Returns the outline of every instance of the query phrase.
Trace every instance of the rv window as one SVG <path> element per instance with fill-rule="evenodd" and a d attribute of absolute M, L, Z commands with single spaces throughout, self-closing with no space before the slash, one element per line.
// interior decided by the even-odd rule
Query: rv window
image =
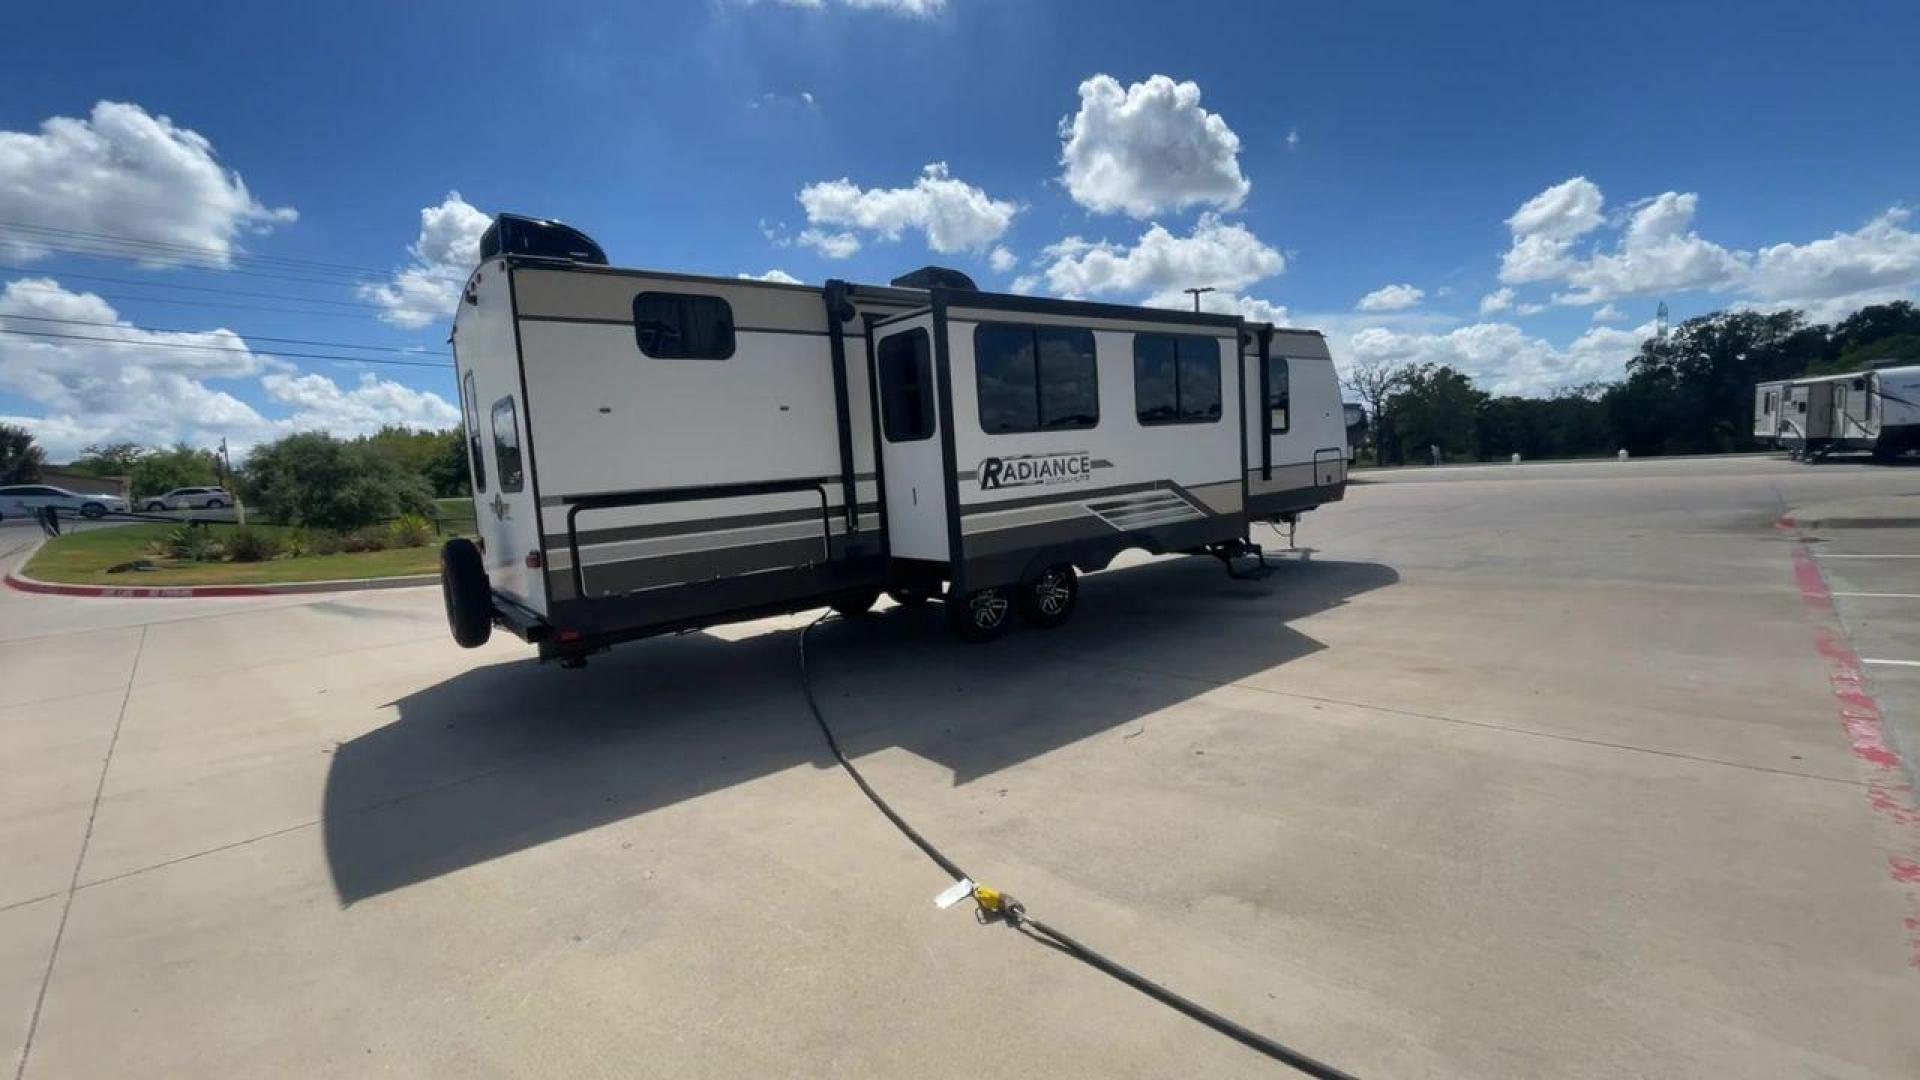
<path fill-rule="evenodd" d="M 633 315 L 639 347 L 646 356 L 659 359 L 726 359 L 733 355 L 735 348 L 734 324 L 730 305 L 722 297 L 680 293 L 642 292 L 633 300 Z"/>
<path fill-rule="evenodd" d="M 881 389 L 883 431 L 888 442 L 918 441 L 930 437 L 934 431 L 934 407 L 929 338 L 926 329 L 915 329 L 888 337 L 880 343 L 877 359 Z"/>
<path fill-rule="evenodd" d="M 976 328 L 974 339 L 976 380 L 982 431 L 989 433 L 1008 433 L 1095 427 L 1099 414 L 1096 352 L 1092 332 L 1082 329 L 983 324 Z"/>
<path fill-rule="evenodd" d="M 499 400 L 492 408 L 491 420 L 500 490 L 509 493 L 523 491 L 524 483 L 520 445 L 517 429 L 515 404 L 510 396 Z"/>
<path fill-rule="evenodd" d="M 487 491 L 486 471 L 482 451 L 481 436 L 477 412 L 477 397 L 474 372 L 469 371 L 464 378 L 462 391 L 464 420 L 468 438 L 468 453 L 472 470 L 474 491 L 480 495 Z"/>
<path fill-rule="evenodd" d="M 1285 433 L 1290 427 L 1289 362 L 1287 358 L 1270 356 L 1267 361 L 1267 389 L 1268 433 Z"/>
<path fill-rule="evenodd" d="M 1219 421 L 1222 416 L 1219 347 L 1214 338 L 1142 334 L 1134 337 L 1136 416 L 1141 425 Z"/>

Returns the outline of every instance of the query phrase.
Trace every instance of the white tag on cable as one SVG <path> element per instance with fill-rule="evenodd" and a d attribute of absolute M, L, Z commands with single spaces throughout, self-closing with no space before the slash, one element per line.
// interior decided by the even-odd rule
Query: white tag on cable
<path fill-rule="evenodd" d="M 934 900 L 937 907 L 943 910 L 951 908 L 971 895 L 975 887 L 975 883 L 968 878 L 961 878 L 937 895 Z"/>

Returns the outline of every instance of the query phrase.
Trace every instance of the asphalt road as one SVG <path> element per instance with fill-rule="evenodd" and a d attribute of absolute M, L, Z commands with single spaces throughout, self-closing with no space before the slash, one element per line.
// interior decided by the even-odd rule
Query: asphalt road
<path fill-rule="evenodd" d="M 812 645 L 822 701 L 873 783 L 962 864 L 1074 934 L 1226 1013 L 1367 1077 L 1920 1076 L 1920 907 L 1897 867 L 1920 856 L 1912 793 L 1860 751 L 1860 704 L 1886 672 L 1840 678 L 1842 659 L 1920 660 L 1908 603 L 1838 593 L 1920 593 L 1919 559 L 1899 581 L 1832 555 L 1906 545 L 1902 527 L 1831 524 L 1900 514 L 1920 470 L 1727 459 L 1379 473 L 1301 527 L 1313 555 L 1249 585 L 1200 560 L 1164 560 L 1089 577 L 1073 624 L 976 648 L 952 643 L 936 610 L 826 624 Z M 651 1075 L 1258 1076 L 1270 1063 L 1052 951 L 930 901 L 947 882 L 833 769 L 796 689 L 794 617 L 628 646 L 576 673 L 541 667 L 511 638 L 465 653 L 448 640 L 435 589 L 264 600 L 84 600 L 0 593 L 0 1045 L 26 1076 Z"/>

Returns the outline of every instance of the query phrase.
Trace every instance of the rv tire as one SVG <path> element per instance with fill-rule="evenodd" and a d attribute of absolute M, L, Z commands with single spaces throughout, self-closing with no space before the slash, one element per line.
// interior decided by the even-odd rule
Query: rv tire
<path fill-rule="evenodd" d="M 1044 569 L 1031 581 L 1021 586 L 1018 596 L 1020 614 L 1029 625 L 1041 629 L 1051 629 L 1064 624 L 1073 613 L 1077 605 L 1077 575 L 1073 566 L 1066 564 L 1057 564 Z"/>
<path fill-rule="evenodd" d="M 841 616 L 850 618 L 866 614 L 879 599 L 879 589 L 864 591 L 839 598 L 830 603 L 830 608 Z"/>
<path fill-rule="evenodd" d="M 1004 633 L 1011 621 L 1013 605 L 1005 587 L 978 590 L 959 597 L 950 597 L 946 604 L 946 612 L 950 626 L 958 637 L 969 643 L 985 643 L 996 639 Z"/>
<path fill-rule="evenodd" d="M 466 648 L 477 648 L 489 640 L 492 627 L 492 606 L 490 586 L 479 549 L 467 538 L 455 538 L 444 544 L 441 554 L 441 581 L 446 612 L 451 633 L 457 643 Z"/>

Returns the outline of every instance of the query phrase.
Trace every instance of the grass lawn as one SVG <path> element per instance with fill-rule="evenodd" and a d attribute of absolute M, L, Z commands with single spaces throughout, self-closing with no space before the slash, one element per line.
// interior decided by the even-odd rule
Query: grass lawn
<path fill-rule="evenodd" d="M 148 555 L 148 546 L 176 527 L 158 523 L 87 527 L 48 541 L 24 568 L 27 577 L 50 582 L 123 586 L 251 584 L 385 577 L 438 572 L 439 541 L 420 547 L 372 552 L 306 556 L 251 563 L 174 561 Z M 108 567 L 138 559 L 150 559 L 155 570 L 106 573 Z M 216 535 L 229 531 L 226 526 L 213 525 Z M 287 531 L 269 526 L 266 531 Z"/>

